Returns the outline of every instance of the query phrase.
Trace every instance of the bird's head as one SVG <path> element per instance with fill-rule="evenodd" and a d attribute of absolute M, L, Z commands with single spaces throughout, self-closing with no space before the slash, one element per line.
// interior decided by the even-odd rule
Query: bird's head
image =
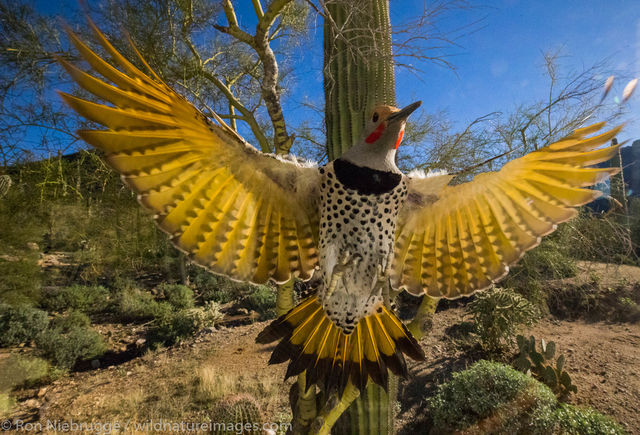
<path fill-rule="evenodd" d="M 379 147 L 382 145 L 387 148 L 397 149 L 402 141 L 405 126 L 408 116 L 421 105 L 421 100 L 401 109 L 386 105 L 382 105 L 376 106 L 368 118 L 363 132 L 363 136 L 362 140 L 373 147 Z"/>
<path fill-rule="evenodd" d="M 411 113 L 415 111 L 421 104 L 420 100 L 401 109 L 387 105 L 379 105 L 375 107 L 368 117 L 360 139 L 357 143 L 344 154 L 343 158 L 357 165 L 382 170 L 397 170 L 395 163 L 395 153 L 402 140 L 407 119 Z"/>

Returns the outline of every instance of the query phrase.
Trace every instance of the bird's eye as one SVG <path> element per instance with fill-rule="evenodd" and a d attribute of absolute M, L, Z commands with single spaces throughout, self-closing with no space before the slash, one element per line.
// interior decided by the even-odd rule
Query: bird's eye
<path fill-rule="evenodd" d="M 377 122 L 379 118 L 379 116 L 377 112 L 374 112 L 372 119 L 373 122 Z"/>

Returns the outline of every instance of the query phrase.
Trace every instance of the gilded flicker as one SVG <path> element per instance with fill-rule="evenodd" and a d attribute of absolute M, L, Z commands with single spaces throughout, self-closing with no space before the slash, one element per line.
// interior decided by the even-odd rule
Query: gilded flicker
<path fill-rule="evenodd" d="M 253 283 L 286 282 L 293 276 L 307 281 L 316 273 L 318 291 L 264 329 L 257 340 L 263 343 L 280 340 L 272 355 L 271 363 L 289 362 L 287 377 L 307 371 L 307 382 L 343 389 L 349 381 L 362 390 L 370 379 L 385 387 L 389 371 L 400 376 L 407 373 L 404 355 L 417 359 L 425 358 L 420 346 L 390 308 L 388 297 L 390 287 L 436 298 L 455 298 L 487 288 L 508 273 L 508 267 L 540 243 L 539 239 L 576 214 L 576 208 L 597 198 L 600 192 L 586 188 L 615 173 L 615 169 L 589 167 L 612 158 L 618 146 L 601 147 L 617 135 L 619 128 L 594 136 L 604 124 L 582 128 L 558 142 L 507 163 L 500 171 L 481 174 L 465 184 L 449 185 L 452 176 L 444 174 L 402 173 L 394 163 L 408 115 L 419 106 L 417 102 L 401 110 L 386 105 L 373 109 L 361 137 L 342 157 L 321 167 L 298 159 L 260 153 L 214 114 L 215 124 L 167 85 L 152 70 L 150 78 L 118 53 L 94 25 L 95 36 L 121 69 L 110 66 L 70 31 L 70 38 L 82 56 L 106 81 L 85 73 L 64 60 L 59 61 L 81 87 L 112 105 L 102 105 L 61 92 L 63 99 L 81 115 L 107 128 L 103 130 L 81 130 L 82 139 L 104 152 L 106 162 L 123 175 L 121 180 L 137 193 L 141 204 L 155 213 L 156 224 L 169 235 L 172 242 L 194 262 L 218 274 Z"/>

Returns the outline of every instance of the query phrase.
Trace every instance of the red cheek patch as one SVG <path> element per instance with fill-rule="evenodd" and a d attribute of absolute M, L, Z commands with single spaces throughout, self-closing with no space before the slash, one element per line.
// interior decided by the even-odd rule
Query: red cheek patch
<path fill-rule="evenodd" d="M 395 149 L 398 149 L 401 142 L 403 138 L 404 132 L 404 127 L 400 132 L 398 136 L 398 137 L 397 141 L 395 145 Z"/>
<path fill-rule="evenodd" d="M 383 121 L 370 135 L 366 137 L 365 142 L 370 144 L 373 143 L 379 139 L 383 132 L 385 128 L 385 125 Z"/>

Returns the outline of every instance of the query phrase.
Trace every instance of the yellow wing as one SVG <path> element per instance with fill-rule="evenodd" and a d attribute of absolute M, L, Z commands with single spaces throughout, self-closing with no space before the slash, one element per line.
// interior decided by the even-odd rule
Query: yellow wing
<path fill-rule="evenodd" d="M 603 128 L 602 123 L 577 130 L 569 137 L 506 164 L 500 171 L 480 174 L 471 182 L 453 186 L 446 185 L 449 176 L 439 176 L 420 179 L 409 178 L 409 193 L 405 204 L 399 214 L 394 259 L 391 273 L 393 285 L 417 295 L 425 293 L 434 297 L 456 298 L 485 288 L 508 273 L 508 266 L 519 260 L 526 251 L 538 245 L 541 237 L 555 230 L 557 224 L 568 220 L 577 214 L 575 207 L 588 203 L 600 195 L 599 191 L 583 188 L 592 185 L 619 171 L 612 168 L 586 168 L 611 159 L 619 146 L 600 147 L 617 135 L 621 127 L 590 138 L 585 137 Z"/>
<path fill-rule="evenodd" d="M 151 71 L 155 79 L 151 79 L 121 56 L 92 23 L 95 32 L 100 42 L 125 72 L 118 70 L 100 58 L 70 31 L 70 38 L 85 60 L 112 85 L 92 76 L 61 60 L 62 65 L 79 85 L 99 98 L 112 103 L 114 107 L 94 103 L 63 93 L 64 100 L 81 115 L 104 126 L 107 130 L 87 130 L 78 132 L 85 141 L 106 153 L 105 160 L 121 174 L 124 182 L 138 193 L 141 204 L 154 212 L 157 225 L 169 234 L 173 243 L 195 262 L 216 272 L 240 280 L 263 283 L 272 278 L 278 282 L 286 282 L 293 274 L 303 279 L 309 279 L 317 263 L 318 213 L 317 205 L 319 181 L 317 167 L 293 160 L 261 153 L 249 145 L 214 114 L 220 125 L 214 124 L 193 106 L 164 83 Z"/>

